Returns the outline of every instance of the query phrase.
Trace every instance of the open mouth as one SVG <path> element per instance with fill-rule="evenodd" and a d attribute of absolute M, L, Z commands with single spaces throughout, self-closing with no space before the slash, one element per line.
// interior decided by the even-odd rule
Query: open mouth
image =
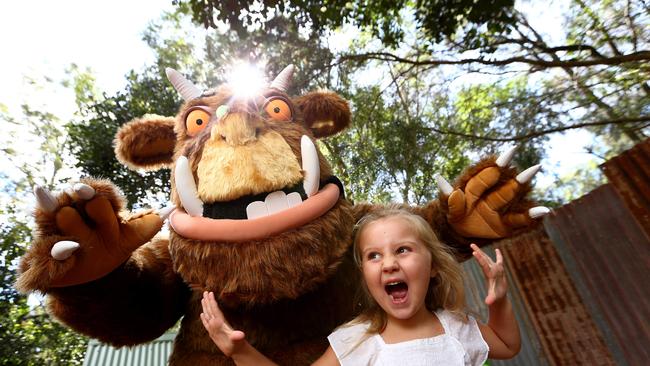
<path fill-rule="evenodd" d="M 320 183 L 320 167 L 317 153 L 312 141 L 304 135 L 301 141 L 301 149 L 304 177 L 302 184 L 275 191 L 239 197 L 233 201 L 205 203 L 200 200 L 190 165 L 186 157 L 182 156 L 177 160 L 174 175 L 177 191 L 183 207 L 175 210 L 170 216 L 170 224 L 177 233 L 189 239 L 208 240 L 239 241 L 260 239 L 302 226 L 325 214 L 334 206 L 343 193 L 342 183 L 334 175 Z"/>
<path fill-rule="evenodd" d="M 408 286 L 405 282 L 401 281 L 395 281 L 389 283 L 385 285 L 385 290 L 391 299 L 393 303 L 399 304 L 405 302 L 408 292 Z"/>
<path fill-rule="evenodd" d="M 203 217 L 214 219 L 253 219 L 269 215 L 300 204 L 308 198 L 301 183 L 300 184 L 277 191 L 243 196 L 231 201 L 223 202 L 203 203 Z M 329 183 L 333 183 L 339 187 L 340 192 L 343 192 L 343 186 L 339 179 L 335 176 L 330 176 L 328 179 L 320 183 L 319 190 Z"/>

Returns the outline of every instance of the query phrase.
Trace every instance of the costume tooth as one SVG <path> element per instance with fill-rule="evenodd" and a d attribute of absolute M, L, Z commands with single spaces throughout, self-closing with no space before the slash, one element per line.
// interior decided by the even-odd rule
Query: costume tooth
<path fill-rule="evenodd" d="M 287 200 L 286 195 L 283 191 L 276 191 L 267 195 L 264 202 L 267 208 L 269 214 L 271 214 L 285 210 L 289 208 Z"/>
<path fill-rule="evenodd" d="M 198 194 L 196 186 L 187 157 L 182 156 L 178 158 L 175 167 L 175 179 L 176 189 L 179 195 L 183 207 L 190 216 L 197 217 L 202 217 L 203 213 L 203 202 L 198 198 Z"/>
<path fill-rule="evenodd" d="M 315 146 L 309 137 L 303 135 L 301 139 L 302 168 L 305 173 L 303 184 L 304 190 L 308 197 L 310 197 L 318 191 L 320 176 L 320 168 L 318 156 Z"/>
<path fill-rule="evenodd" d="M 253 219 L 266 216 L 268 215 L 267 207 L 265 203 L 260 201 L 256 201 L 252 202 L 246 207 L 247 219 Z"/>
<path fill-rule="evenodd" d="M 303 202 L 302 199 L 302 198 L 298 192 L 292 192 L 287 195 L 287 200 L 289 208 L 290 207 L 298 206 L 299 205 Z"/>

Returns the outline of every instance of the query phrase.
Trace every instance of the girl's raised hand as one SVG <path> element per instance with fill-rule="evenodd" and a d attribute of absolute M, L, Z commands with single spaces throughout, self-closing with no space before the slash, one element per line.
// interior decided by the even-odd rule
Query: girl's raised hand
<path fill-rule="evenodd" d="M 507 291 L 507 281 L 503 264 L 503 258 L 499 249 L 495 249 L 496 255 L 496 263 L 474 243 L 469 246 L 473 249 L 473 255 L 481 267 L 487 282 L 488 292 L 484 302 L 488 305 L 491 305 L 505 298 Z"/>
<path fill-rule="evenodd" d="M 219 308 L 212 292 L 204 292 L 201 302 L 203 311 L 200 315 L 201 321 L 208 332 L 211 338 L 219 348 L 226 356 L 231 357 L 246 345 L 245 334 L 241 331 L 232 329 Z"/>

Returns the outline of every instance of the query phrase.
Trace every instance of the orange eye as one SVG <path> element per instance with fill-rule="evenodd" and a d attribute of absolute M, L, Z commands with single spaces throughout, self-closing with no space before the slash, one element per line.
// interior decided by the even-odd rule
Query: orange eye
<path fill-rule="evenodd" d="M 280 99 L 273 99 L 267 103 L 264 109 L 269 116 L 273 119 L 279 121 L 287 121 L 291 120 L 292 116 L 291 110 L 288 104 L 284 100 Z"/>
<path fill-rule="evenodd" d="M 186 126 L 187 132 L 189 136 L 195 136 L 203 130 L 207 125 L 211 117 L 209 113 L 201 109 L 195 109 L 190 111 L 186 118 Z"/>

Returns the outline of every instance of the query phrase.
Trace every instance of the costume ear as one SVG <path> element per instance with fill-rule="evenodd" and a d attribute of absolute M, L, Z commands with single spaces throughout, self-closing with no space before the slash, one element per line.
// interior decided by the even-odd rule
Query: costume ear
<path fill-rule="evenodd" d="M 315 137 L 319 138 L 334 135 L 349 126 L 350 122 L 350 110 L 347 101 L 335 93 L 331 92 L 320 91 L 318 92 L 311 92 L 299 97 L 294 100 L 295 103 L 302 112 L 304 123 L 307 128 L 311 129 Z"/>
<path fill-rule="evenodd" d="M 154 115 L 146 115 L 141 118 L 133 120 L 123 125 L 118 131 L 115 140 L 115 149 L 116 155 L 119 161 L 128 167 L 134 170 L 140 169 L 151 170 L 156 170 L 163 167 L 167 167 L 171 165 L 176 141 L 176 135 L 174 131 L 174 118 Z"/>

